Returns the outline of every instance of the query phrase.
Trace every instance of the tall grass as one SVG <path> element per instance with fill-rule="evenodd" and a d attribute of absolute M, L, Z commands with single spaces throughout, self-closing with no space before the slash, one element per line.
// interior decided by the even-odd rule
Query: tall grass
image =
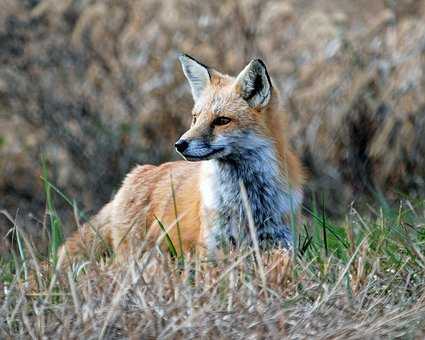
<path fill-rule="evenodd" d="M 49 247 L 49 257 L 52 263 L 56 266 L 57 260 L 57 253 L 59 248 L 63 241 L 63 232 L 62 223 L 54 207 L 51 185 L 50 186 L 48 170 L 46 161 L 43 157 L 42 159 L 43 183 L 46 196 L 47 214 L 49 218 L 50 222 L 49 234 L 50 238 Z"/>
<path fill-rule="evenodd" d="M 51 230 L 49 254 L 46 259 L 35 256 L 36 250 L 15 222 L 14 231 L 18 241 L 18 255 L 14 258 L 1 260 L 2 296 L 0 310 L 0 338 L 24 337 L 107 338 L 135 337 L 186 338 L 325 338 L 363 339 L 368 338 L 419 338 L 425 335 L 425 202 L 404 200 L 396 207 L 376 205 L 360 213 L 353 205 L 342 220 L 334 221 L 325 216 L 323 202 L 310 208 L 304 207 L 305 220 L 303 227 L 298 226 L 298 251 L 294 254 L 296 262 L 288 252 L 277 250 L 260 253 L 257 246 L 231 250 L 223 257 L 212 262 L 187 254 L 183 261 L 176 262 L 173 258 L 179 257 L 179 251 L 168 236 L 169 230 L 176 226 L 166 226 L 157 220 L 163 232 L 159 241 L 165 240 L 170 254 L 161 252 L 156 246 L 130 258 L 125 266 L 109 265 L 95 257 L 86 259 L 92 263 L 83 273 L 77 265 L 66 272 L 54 272 L 54 266 L 43 267 L 43 261 L 55 259 L 54 251 L 60 243 L 60 220 L 55 213 L 52 186 L 46 186 L 46 212 Z M 34 285 L 34 278 L 40 282 Z M 48 178 L 46 171 L 42 176 Z"/>

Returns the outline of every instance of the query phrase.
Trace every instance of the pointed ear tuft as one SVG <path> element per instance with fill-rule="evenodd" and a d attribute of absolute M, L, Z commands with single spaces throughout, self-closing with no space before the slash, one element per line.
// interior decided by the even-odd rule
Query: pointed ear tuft
<path fill-rule="evenodd" d="M 256 108 L 264 108 L 269 102 L 271 97 L 272 87 L 271 81 L 265 65 L 263 61 L 259 59 L 253 59 L 236 78 L 236 85 L 242 98 L 246 100 L 251 107 Z"/>
<path fill-rule="evenodd" d="M 183 54 L 179 56 L 179 58 L 181 64 L 185 75 L 189 82 L 191 89 L 193 98 L 196 103 L 200 96 L 203 91 L 210 83 L 210 73 L 207 66 L 204 65 L 188 55 Z"/>

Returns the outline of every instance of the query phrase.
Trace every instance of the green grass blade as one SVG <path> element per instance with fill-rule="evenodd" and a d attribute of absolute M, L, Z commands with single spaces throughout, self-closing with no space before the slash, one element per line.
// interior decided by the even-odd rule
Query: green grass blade
<path fill-rule="evenodd" d="M 168 250 L 170 254 L 173 258 L 176 258 L 177 256 L 177 252 L 175 247 L 164 226 L 160 220 L 155 216 L 155 218 L 160 228 L 165 234 L 165 238 L 167 245 Z"/>
<path fill-rule="evenodd" d="M 182 262 L 184 260 L 183 255 L 183 250 L 181 234 L 179 220 L 177 208 L 176 198 L 175 193 L 172 175 L 170 172 L 170 178 L 172 194 L 174 210 L 176 221 L 177 234 L 178 236 L 179 246 L 180 252 L 179 257 L 179 261 Z"/>
<path fill-rule="evenodd" d="M 325 200 L 323 194 L 322 196 L 322 221 L 321 226 L 322 224 L 323 241 L 325 252 L 325 256 L 328 257 L 329 255 L 328 247 L 328 243 L 326 229 L 326 223 L 325 204 Z"/>
<path fill-rule="evenodd" d="M 48 171 L 46 162 L 43 156 L 42 161 L 42 166 L 43 176 L 46 180 L 44 182 L 44 188 L 46 196 L 47 209 L 50 221 L 50 231 L 49 254 L 52 263 L 56 265 L 58 259 L 57 256 L 57 252 L 59 248 L 63 241 L 63 230 L 61 221 L 54 207 L 53 198 L 51 192 L 51 187 L 48 181 Z"/>

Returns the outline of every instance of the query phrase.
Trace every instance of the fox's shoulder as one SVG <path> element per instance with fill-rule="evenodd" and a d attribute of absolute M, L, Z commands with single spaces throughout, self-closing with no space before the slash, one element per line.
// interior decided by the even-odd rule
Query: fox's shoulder
<path fill-rule="evenodd" d="M 164 201 L 168 200 L 171 194 L 171 182 L 178 195 L 179 188 L 186 183 L 191 181 L 196 182 L 196 179 L 192 176 L 197 176 L 199 165 L 191 162 L 181 161 L 163 163 L 160 165 L 137 165 L 128 173 L 114 198 L 113 203 L 114 210 L 116 215 L 135 215 L 150 205 L 155 201 Z"/>

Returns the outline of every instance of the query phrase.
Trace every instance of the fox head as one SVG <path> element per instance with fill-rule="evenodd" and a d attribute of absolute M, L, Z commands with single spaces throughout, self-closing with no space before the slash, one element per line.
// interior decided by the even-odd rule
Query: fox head
<path fill-rule="evenodd" d="M 204 65 L 187 55 L 181 55 L 179 58 L 185 75 L 190 85 L 194 103 L 192 124 L 190 128 L 175 144 L 177 151 L 186 159 L 192 161 L 212 159 L 223 159 L 240 158 L 245 154 L 252 152 L 256 142 L 269 133 L 264 117 L 275 101 L 276 92 L 273 87 L 265 65 L 260 59 L 254 59 L 243 69 L 237 77 L 233 77 L 222 74 L 215 70 Z"/>

